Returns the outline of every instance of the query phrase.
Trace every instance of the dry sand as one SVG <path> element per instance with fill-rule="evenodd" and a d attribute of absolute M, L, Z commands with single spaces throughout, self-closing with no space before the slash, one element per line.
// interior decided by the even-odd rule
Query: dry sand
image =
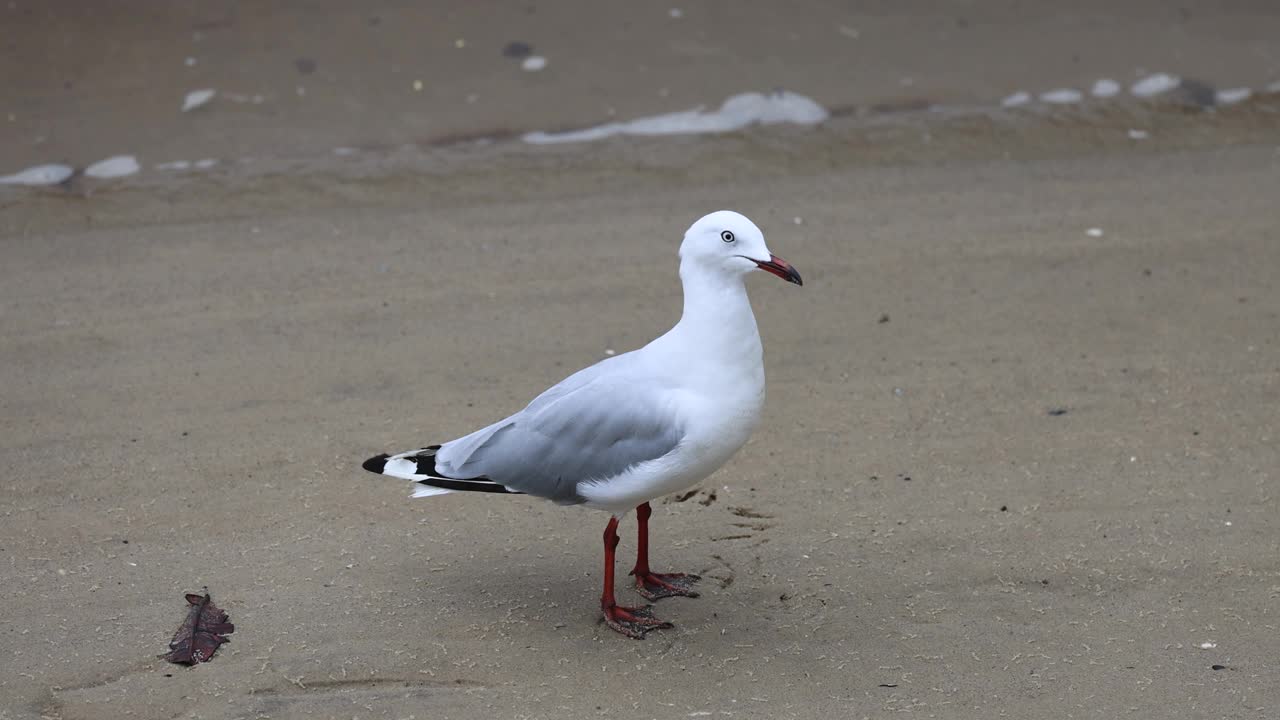
<path fill-rule="evenodd" d="M 375 153 L 341 168 L 316 159 L 327 142 L 376 145 L 380 129 L 324 115 L 297 168 L 92 183 L 42 190 L 0 189 L 0 718 L 785 718 L 910 716 L 944 718 L 1270 718 L 1280 713 L 1280 425 L 1279 99 L 1274 95 L 1212 113 L 1168 103 L 1023 113 L 843 115 L 821 127 L 544 149 L 508 142 Z M 517 497 L 459 496 L 409 502 L 405 487 L 358 470 L 368 454 L 451 438 L 510 411 L 571 370 L 646 342 L 679 314 L 675 246 L 690 220 L 720 206 L 748 212 L 807 280 L 799 289 L 762 275 L 750 281 L 770 375 L 767 416 L 750 444 L 690 500 L 655 504 L 655 566 L 704 574 L 703 598 L 662 600 L 657 610 L 678 628 L 632 642 L 596 623 L 602 514 Z M 1278 70 L 1248 39 L 1278 24 L 1262 3 L 1238 4 L 1187 20 L 1222 32 L 1197 36 L 1175 71 Z M 238 628 L 212 662 L 189 670 L 156 659 L 184 613 L 181 593 L 207 585 Z M 978 53 L 939 57 L 907 29 L 942 27 L 943 19 L 925 15 L 899 27 L 895 42 L 954 72 L 943 84 L 957 97 L 990 80 Z M 120 150 L 140 118 L 122 113 L 62 158 L 78 164 Z M 1066 46 L 1077 24 L 1037 2 L 1008 18 L 991 2 L 976 14 L 1035 29 L 1065 27 L 1044 44 Z M 1098 49 L 1131 68 L 1166 57 L 1156 41 Z M 1062 84 L 1069 62 L 1021 63 L 1017 83 Z M 161 144 L 231 142 L 210 128 L 180 138 L 156 131 Z M 728 93 L 696 72 L 684 80 L 702 101 Z M 30 147 L 5 146 L 6 164 L 54 160 Z M 263 124 L 282 136 L 308 118 L 286 113 Z M 832 98 L 810 89 L 827 105 L 881 101 L 884 94 Z M 333 32 L 321 11 L 294 38 Z M 595 122 L 559 105 L 546 122 Z M 1171 20 L 1153 23 L 1151 38 L 1178 36 Z M 252 136 L 241 153 L 264 154 L 264 136 Z M 681 22 L 709 31 L 692 6 Z M 635 545 L 627 522 L 620 568 Z M 831 70 L 806 79 L 835 87 Z"/>

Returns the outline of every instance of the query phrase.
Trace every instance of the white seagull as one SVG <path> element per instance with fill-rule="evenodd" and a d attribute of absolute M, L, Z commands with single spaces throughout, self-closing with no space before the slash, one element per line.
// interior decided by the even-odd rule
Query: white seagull
<path fill-rule="evenodd" d="M 680 321 L 669 331 L 638 350 L 608 358 L 579 371 L 541 394 L 522 410 L 483 429 L 445 443 L 392 455 L 378 455 L 362 463 L 365 470 L 414 482 L 413 498 L 465 491 L 534 495 L 564 505 L 583 505 L 612 513 L 604 533 L 604 583 L 601 605 L 605 621 L 613 630 L 638 640 L 651 630 L 673 626 L 654 617 L 651 607 L 618 606 L 614 593 L 614 557 L 619 519 L 634 506 L 638 521 L 638 553 L 634 570 L 637 592 L 650 600 L 673 596 L 697 597 L 691 587 L 698 575 L 651 572 L 648 560 L 649 500 L 688 488 L 711 475 L 744 445 L 760 417 L 765 391 L 761 341 L 744 283 L 747 274 L 759 268 L 801 286 L 801 277 L 789 263 L 771 253 L 759 228 L 743 214 L 720 210 L 699 219 L 687 230 L 679 251 L 684 307 Z"/>

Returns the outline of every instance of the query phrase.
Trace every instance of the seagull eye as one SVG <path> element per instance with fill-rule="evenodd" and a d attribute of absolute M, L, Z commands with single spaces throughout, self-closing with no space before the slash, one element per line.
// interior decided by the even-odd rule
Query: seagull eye
<path fill-rule="evenodd" d="M 721 232 L 720 236 L 723 242 L 727 243 L 731 243 L 735 241 L 735 236 L 731 231 L 725 230 Z"/>

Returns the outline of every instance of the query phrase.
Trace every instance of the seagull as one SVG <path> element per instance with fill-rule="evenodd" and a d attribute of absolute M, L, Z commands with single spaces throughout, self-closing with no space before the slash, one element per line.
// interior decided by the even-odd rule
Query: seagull
<path fill-rule="evenodd" d="M 628 637 L 642 639 L 649 631 L 674 627 L 653 615 L 652 606 L 628 607 L 617 604 L 614 591 L 614 570 L 619 520 L 635 507 L 638 522 L 637 559 L 632 572 L 638 593 L 650 601 L 673 596 L 697 597 L 694 574 L 653 572 L 649 566 L 648 527 L 651 500 L 692 487 L 715 472 L 744 445 L 759 420 L 766 393 L 761 340 L 745 287 L 746 275 L 760 269 L 800 286 L 802 277 L 788 262 L 770 252 L 760 229 L 750 219 L 733 211 L 717 211 L 698 219 L 686 232 L 679 250 L 684 302 L 682 315 L 674 327 L 642 348 L 608 358 L 579 371 L 539 395 L 522 411 L 453 441 L 391 455 L 380 454 L 362 463 L 364 470 L 413 482 L 415 498 L 462 492 L 532 495 L 563 505 L 581 505 L 611 513 L 604 534 L 604 582 L 600 608 L 607 626 Z"/>

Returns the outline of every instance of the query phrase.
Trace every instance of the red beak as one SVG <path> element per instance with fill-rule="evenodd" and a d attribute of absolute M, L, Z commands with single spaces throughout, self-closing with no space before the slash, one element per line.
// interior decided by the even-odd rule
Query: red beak
<path fill-rule="evenodd" d="M 768 261 L 753 260 L 759 268 L 797 285 L 802 286 L 803 282 L 801 276 L 790 263 L 775 255 L 771 255 Z"/>

